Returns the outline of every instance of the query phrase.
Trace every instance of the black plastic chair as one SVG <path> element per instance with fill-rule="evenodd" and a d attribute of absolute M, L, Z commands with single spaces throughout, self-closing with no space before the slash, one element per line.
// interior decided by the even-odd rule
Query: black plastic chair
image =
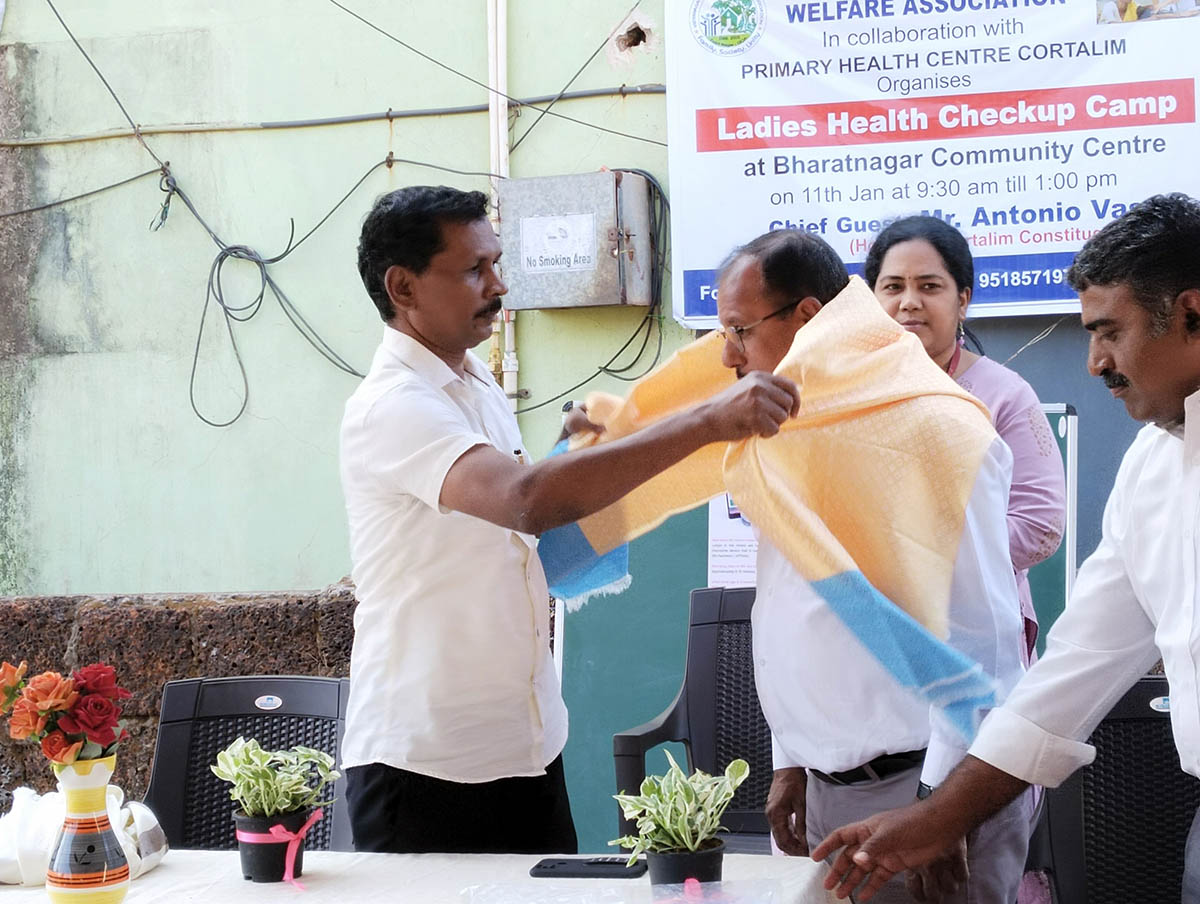
<path fill-rule="evenodd" d="M 1168 686 L 1164 676 L 1140 678 L 1099 725 L 1089 740 L 1097 749 L 1094 763 L 1078 771 L 1058 788 L 1046 790 L 1042 816 L 1032 841 L 1028 868 L 1046 870 L 1050 876 L 1053 896 L 1056 904 L 1173 904 L 1180 900 L 1186 836 L 1200 801 L 1200 781 L 1181 771 L 1167 710 Z"/>
<path fill-rule="evenodd" d="M 763 811 L 773 772 L 770 733 L 759 703 L 754 678 L 750 614 L 755 596 L 755 588 L 707 588 L 693 590 L 690 597 L 690 620 L 684 682 L 673 704 L 656 718 L 640 726 L 614 735 L 613 743 L 617 791 L 636 793 L 645 777 L 645 753 L 665 741 L 683 742 L 687 752 L 688 768 L 715 774 L 723 772 L 729 761 L 740 757 L 748 762 L 751 773 L 736 793 L 721 822 L 731 833 L 722 835 L 728 851 L 740 853 L 770 853 L 769 827 Z M 619 815 L 619 834 L 636 834 L 636 826 Z"/>
<path fill-rule="evenodd" d="M 158 734 L 150 782 L 144 801 L 156 814 L 172 847 L 183 849 L 227 850 L 237 848 L 228 783 L 217 778 L 210 769 L 218 753 L 239 736 L 256 739 L 265 749 L 284 749 L 300 744 L 319 749 L 339 758 L 349 689 L 349 679 L 301 676 L 247 676 L 223 678 L 200 678 L 169 681 L 164 685 Z M 311 828 L 305 840 L 306 849 L 352 851 L 350 826 L 345 804 L 345 776 L 335 782 L 331 795 L 338 799 L 324 808 L 324 818 Z"/>

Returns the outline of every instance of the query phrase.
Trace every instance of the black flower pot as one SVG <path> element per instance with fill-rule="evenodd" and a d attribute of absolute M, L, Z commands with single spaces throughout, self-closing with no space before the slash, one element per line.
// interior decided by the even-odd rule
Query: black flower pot
<path fill-rule="evenodd" d="M 284 841 L 276 843 L 247 842 L 238 839 L 241 867 L 244 878 L 256 882 L 279 882 L 284 879 L 288 843 Z M 258 834 L 268 834 L 273 825 L 281 825 L 290 832 L 297 832 L 307 819 L 309 811 L 304 809 L 272 817 L 250 817 L 239 811 L 234 812 L 233 817 L 237 831 Z M 304 847 L 304 839 L 300 839 L 293 867 L 293 879 L 301 876 Z"/>
<path fill-rule="evenodd" d="M 696 851 L 654 852 L 646 852 L 651 885 L 674 884 L 682 884 L 688 879 L 695 879 L 700 882 L 719 882 L 722 878 L 722 866 L 725 843 L 719 839 L 713 839 Z"/>

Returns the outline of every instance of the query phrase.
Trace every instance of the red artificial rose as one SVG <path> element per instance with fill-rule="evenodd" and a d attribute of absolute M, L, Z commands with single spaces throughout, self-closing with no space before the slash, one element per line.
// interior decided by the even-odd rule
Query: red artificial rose
<path fill-rule="evenodd" d="M 58 719 L 57 724 L 64 731 L 74 734 L 85 733 L 88 739 L 102 747 L 106 747 L 117 740 L 117 728 L 121 709 L 112 699 L 99 693 L 91 693 L 81 697 L 69 711 Z"/>
<path fill-rule="evenodd" d="M 115 671 L 111 666 L 101 662 L 92 664 L 74 672 L 73 676 L 76 688 L 83 694 L 99 694 L 113 700 L 130 697 L 130 692 L 116 684 Z"/>
<path fill-rule="evenodd" d="M 42 739 L 41 746 L 44 755 L 54 763 L 67 764 L 75 762 L 78 754 L 83 745 L 83 741 L 70 742 L 61 730 L 55 730 L 50 732 Z"/>

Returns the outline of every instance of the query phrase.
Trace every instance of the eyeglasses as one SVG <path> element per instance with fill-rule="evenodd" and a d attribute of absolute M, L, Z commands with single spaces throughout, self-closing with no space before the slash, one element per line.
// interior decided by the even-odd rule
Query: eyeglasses
<path fill-rule="evenodd" d="M 739 354 L 745 354 L 746 350 L 744 342 L 744 335 L 751 330 L 766 321 L 793 309 L 804 299 L 797 299 L 750 324 L 742 326 L 719 327 L 716 331 L 726 342 L 732 344 Z"/>

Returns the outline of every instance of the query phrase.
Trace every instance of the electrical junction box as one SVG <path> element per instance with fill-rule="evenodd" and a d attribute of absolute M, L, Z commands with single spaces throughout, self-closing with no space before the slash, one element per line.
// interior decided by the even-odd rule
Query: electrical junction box
<path fill-rule="evenodd" d="M 644 177 L 629 172 L 606 171 L 593 173 L 503 180 L 499 184 L 500 237 L 503 248 L 503 277 L 510 290 L 504 299 L 505 307 L 515 310 L 564 308 L 606 305 L 649 305 L 653 299 L 650 185 Z"/>

